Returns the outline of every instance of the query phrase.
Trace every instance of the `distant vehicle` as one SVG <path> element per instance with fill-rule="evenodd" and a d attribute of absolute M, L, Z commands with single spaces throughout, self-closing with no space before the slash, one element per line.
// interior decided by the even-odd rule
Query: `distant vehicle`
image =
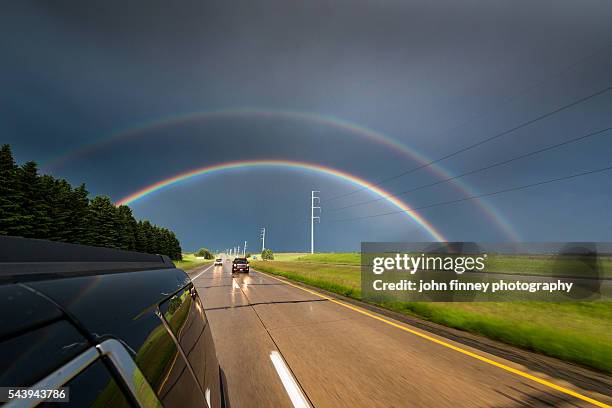
<path fill-rule="evenodd" d="M 11 357 L 0 362 L 0 387 L 23 387 L 36 399 L 10 400 L 15 406 L 32 406 L 50 401 L 39 395 L 44 389 L 49 397 L 63 399 L 57 406 L 76 407 L 102 406 L 125 407 L 223 407 L 226 400 L 225 379 L 218 362 L 211 332 L 200 297 L 187 274 L 178 268 L 165 256 L 23 238 L 0 237 L 0 355 Z"/>
<path fill-rule="evenodd" d="M 257 259 L 257 256 L 253 255 L 255 256 L 252 256 L 252 259 L 255 260 Z"/>
<path fill-rule="evenodd" d="M 222 265 L 222 260 L 221 258 L 217 258 L 214 263 L 215 266 L 220 265 Z"/>
<path fill-rule="evenodd" d="M 236 258 L 233 260 L 232 269 L 232 273 L 240 272 L 244 272 L 249 273 L 249 263 L 247 259 L 245 258 Z"/>

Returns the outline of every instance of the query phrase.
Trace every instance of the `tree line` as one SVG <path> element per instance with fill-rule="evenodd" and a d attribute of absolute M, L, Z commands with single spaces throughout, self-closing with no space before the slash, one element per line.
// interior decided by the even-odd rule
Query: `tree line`
<path fill-rule="evenodd" d="M 213 259 L 214 257 L 214 256 L 213 252 L 206 248 L 201 248 L 194 254 L 197 256 L 202 257 L 205 259 Z"/>
<path fill-rule="evenodd" d="M 121 249 L 149 253 L 164 254 L 175 260 L 182 259 L 180 243 L 172 231 L 152 224 L 146 220 L 136 221 L 130 208 L 125 205 L 115 206 L 108 196 L 97 196 L 90 199 L 84 183 L 75 188 L 65 180 L 38 173 L 37 163 L 29 161 L 20 166 L 16 164 L 10 146 L 4 144 L 0 149 L 0 235 L 7 235 Z"/>

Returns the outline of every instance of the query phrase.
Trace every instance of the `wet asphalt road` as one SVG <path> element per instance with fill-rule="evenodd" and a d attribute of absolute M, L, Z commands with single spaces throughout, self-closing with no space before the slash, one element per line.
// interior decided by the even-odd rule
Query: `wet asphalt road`
<path fill-rule="evenodd" d="M 595 403 L 612 404 L 611 397 L 578 389 L 570 384 L 530 370 L 520 365 L 455 342 L 372 312 L 359 312 L 352 306 L 331 300 L 256 271 L 232 276 L 231 263 L 224 260 L 223 266 L 202 267 L 189 273 L 203 301 L 211 327 L 220 364 L 226 377 L 231 407 L 298 407 L 303 406 L 326 407 L 509 407 L 542 406 L 574 407 L 591 406 Z M 534 376 L 563 387 L 564 392 L 528 377 Z M 587 402 L 566 392 L 576 392 L 594 401 Z"/>

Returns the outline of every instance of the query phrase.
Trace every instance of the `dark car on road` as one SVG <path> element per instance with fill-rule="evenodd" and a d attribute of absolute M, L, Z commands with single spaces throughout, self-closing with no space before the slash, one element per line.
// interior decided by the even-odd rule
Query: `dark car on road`
<path fill-rule="evenodd" d="M 244 272 L 249 273 L 249 269 L 250 269 L 248 260 L 245 258 L 236 258 L 233 260 L 232 269 L 232 273 Z"/>
<path fill-rule="evenodd" d="M 217 359 L 211 331 L 200 298 L 189 277 L 164 256 L 14 237 L 0 237 L 0 356 L 0 401 L 8 402 L 6 406 L 34 406 L 39 403 L 54 402 L 63 407 L 225 407 L 224 378 Z"/>

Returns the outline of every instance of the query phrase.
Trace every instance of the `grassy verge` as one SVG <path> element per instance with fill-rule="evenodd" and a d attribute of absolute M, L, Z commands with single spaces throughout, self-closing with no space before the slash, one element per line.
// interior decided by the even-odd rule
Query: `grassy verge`
<path fill-rule="evenodd" d="M 211 259 L 209 260 L 201 259 L 197 259 L 194 254 L 183 254 L 183 260 L 174 262 L 177 268 L 187 271 L 194 268 L 205 265 L 211 264 L 215 260 Z"/>
<path fill-rule="evenodd" d="M 482 335 L 487 337 L 565 360 L 582 364 L 612 373 L 612 302 L 566 302 L 562 303 L 540 302 L 482 302 L 460 303 L 394 302 L 378 305 L 404 314 L 415 315 L 440 324 Z M 254 268 L 346 296 L 361 300 L 360 275 L 360 267 L 355 265 L 326 264 L 320 261 L 294 259 L 293 261 L 283 261 L 251 262 Z M 332 254 L 319 254 L 328 257 Z"/>

